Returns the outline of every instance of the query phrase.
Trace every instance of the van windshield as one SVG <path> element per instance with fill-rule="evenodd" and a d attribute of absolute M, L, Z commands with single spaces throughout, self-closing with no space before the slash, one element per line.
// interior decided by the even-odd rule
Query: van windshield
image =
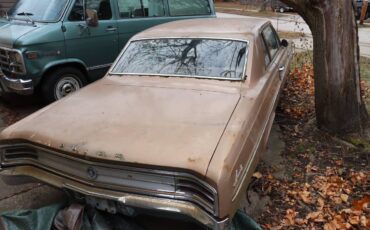
<path fill-rule="evenodd" d="M 14 19 L 29 21 L 49 22 L 58 21 L 65 7 L 68 0 L 36 0 L 38 1 L 30 0 L 20 0 L 9 10 L 8 14 L 9 18 Z"/>

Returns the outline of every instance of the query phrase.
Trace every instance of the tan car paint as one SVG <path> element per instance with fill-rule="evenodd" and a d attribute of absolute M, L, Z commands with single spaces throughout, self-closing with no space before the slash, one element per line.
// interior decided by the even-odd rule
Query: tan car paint
<path fill-rule="evenodd" d="M 248 60 L 245 80 L 239 82 L 171 77 L 127 76 L 108 75 L 103 79 L 83 89 L 79 92 L 47 107 L 10 127 L 1 133 L 1 139 L 24 139 L 86 158 L 103 159 L 117 162 L 137 164 L 147 167 L 161 167 L 189 171 L 202 177 L 217 188 L 219 199 L 218 218 L 233 217 L 256 166 L 260 154 L 264 151 L 275 113 L 279 93 L 289 68 L 293 47 L 281 47 L 276 57 L 269 66 L 265 66 L 264 45 L 260 35 L 262 27 L 269 25 L 268 21 L 251 19 L 246 20 L 234 19 L 200 19 L 175 22 L 155 27 L 134 37 L 132 40 L 150 38 L 185 37 L 198 38 L 198 37 L 248 40 L 249 44 Z M 286 70 L 279 70 L 283 65 Z"/>
<path fill-rule="evenodd" d="M 172 78 L 162 79 L 158 77 L 127 77 L 111 76 L 82 90 L 77 94 L 51 106 L 45 112 L 41 112 L 31 120 L 27 119 L 19 122 L 2 133 L 2 138 L 11 139 L 24 139 L 36 143 L 70 152 L 85 157 L 164 167 L 183 168 L 205 175 L 210 160 L 226 125 L 240 97 L 238 88 L 241 83 L 229 83 L 236 86 L 230 88 L 218 86 L 216 91 L 212 85 L 200 84 L 205 80 L 192 80 L 193 84 L 197 82 L 196 86 L 183 84 L 179 87 L 170 84 L 178 84 L 178 79 Z"/>

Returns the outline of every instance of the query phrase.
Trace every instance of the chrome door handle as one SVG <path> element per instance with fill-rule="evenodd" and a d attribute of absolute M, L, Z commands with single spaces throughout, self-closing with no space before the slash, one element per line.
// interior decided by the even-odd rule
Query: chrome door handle
<path fill-rule="evenodd" d="M 116 27 L 108 27 L 104 30 L 108 32 L 115 31 L 118 29 Z"/>

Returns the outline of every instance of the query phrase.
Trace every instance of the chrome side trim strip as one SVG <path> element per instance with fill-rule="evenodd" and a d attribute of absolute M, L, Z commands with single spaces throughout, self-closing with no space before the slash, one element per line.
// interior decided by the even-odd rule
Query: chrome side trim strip
<path fill-rule="evenodd" d="M 258 150 L 258 148 L 266 131 L 271 123 L 271 120 L 274 120 L 275 115 L 274 111 L 278 102 L 279 96 L 284 84 L 286 77 L 287 71 L 286 69 L 285 75 L 282 82 L 281 83 L 279 88 L 275 94 L 274 99 L 269 108 L 269 117 L 266 121 L 263 126 L 263 130 L 259 134 L 257 142 L 258 144 L 254 145 L 254 147 L 252 151 L 252 157 L 250 157 L 244 170 L 242 174 L 242 176 L 241 183 L 238 184 L 238 188 L 233 196 L 232 201 L 235 201 L 236 198 L 243 186 L 243 182 L 246 181 L 247 176 L 256 154 L 257 154 Z M 289 61 L 288 66 L 291 65 Z"/>
<path fill-rule="evenodd" d="M 108 68 L 113 64 L 111 63 L 107 63 L 109 64 L 105 64 L 89 67 L 87 67 L 87 70 L 90 71 L 104 68 Z"/>

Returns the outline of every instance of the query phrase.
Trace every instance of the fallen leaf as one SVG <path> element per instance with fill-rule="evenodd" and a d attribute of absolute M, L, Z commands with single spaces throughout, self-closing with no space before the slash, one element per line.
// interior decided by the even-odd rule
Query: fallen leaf
<path fill-rule="evenodd" d="M 286 211 L 286 215 L 285 217 L 286 219 L 285 224 L 289 226 L 290 225 L 294 225 L 295 223 L 295 219 L 298 213 L 291 209 L 289 209 Z"/>
<path fill-rule="evenodd" d="M 353 225 L 359 225 L 360 221 L 360 217 L 358 216 L 350 216 L 349 219 L 349 223 Z"/>
<path fill-rule="evenodd" d="M 256 172 L 253 174 L 253 178 L 254 177 L 258 179 L 262 178 L 262 174 L 260 172 Z"/>
<path fill-rule="evenodd" d="M 361 211 L 367 208 L 367 207 L 370 203 L 370 196 L 366 196 L 359 200 L 356 200 L 352 202 L 353 210 Z"/>
<path fill-rule="evenodd" d="M 299 195 L 303 202 L 307 204 L 311 204 L 313 203 L 311 197 L 311 193 L 307 191 L 303 191 L 299 193 Z"/>
<path fill-rule="evenodd" d="M 347 202 L 349 197 L 349 196 L 345 194 L 341 194 L 340 197 L 343 202 Z"/>
<path fill-rule="evenodd" d="M 337 229 L 335 224 L 332 222 L 328 223 L 327 222 L 324 226 L 324 230 L 336 230 Z"/>
<path fill-rule="evenodd" d="M 305 220 L 301 218 L 297 218 L 296 217 L 295 222 L 297 225 L 302 225 L 307 224 L 307 220 Z"/>
<path fill-rule="evenodd" d="M 325 203 L 324 205 L 324 200 L 322 198 L 318 198 L 317 202 L 319 206 L 318 207 L 317 209 L 319 210 L 323 210 Z"/>
<path fill-rule="evenodd" d="M 366 217 L 365 216 L 361 216 L 360 219 L 360 223 L 362 227 L 367 227 L 368 223 L 368 221 Z"/>
<path fill-rule="evenodd" d="M 315 221 L 313 220 L 320 218 L 318 217 L 323 214 L 322 213 L 321 211 L 316 211 L 318 212 L 313 212 L 309 213 L 306 217 L 306 220 L 311 220 Z"/>

